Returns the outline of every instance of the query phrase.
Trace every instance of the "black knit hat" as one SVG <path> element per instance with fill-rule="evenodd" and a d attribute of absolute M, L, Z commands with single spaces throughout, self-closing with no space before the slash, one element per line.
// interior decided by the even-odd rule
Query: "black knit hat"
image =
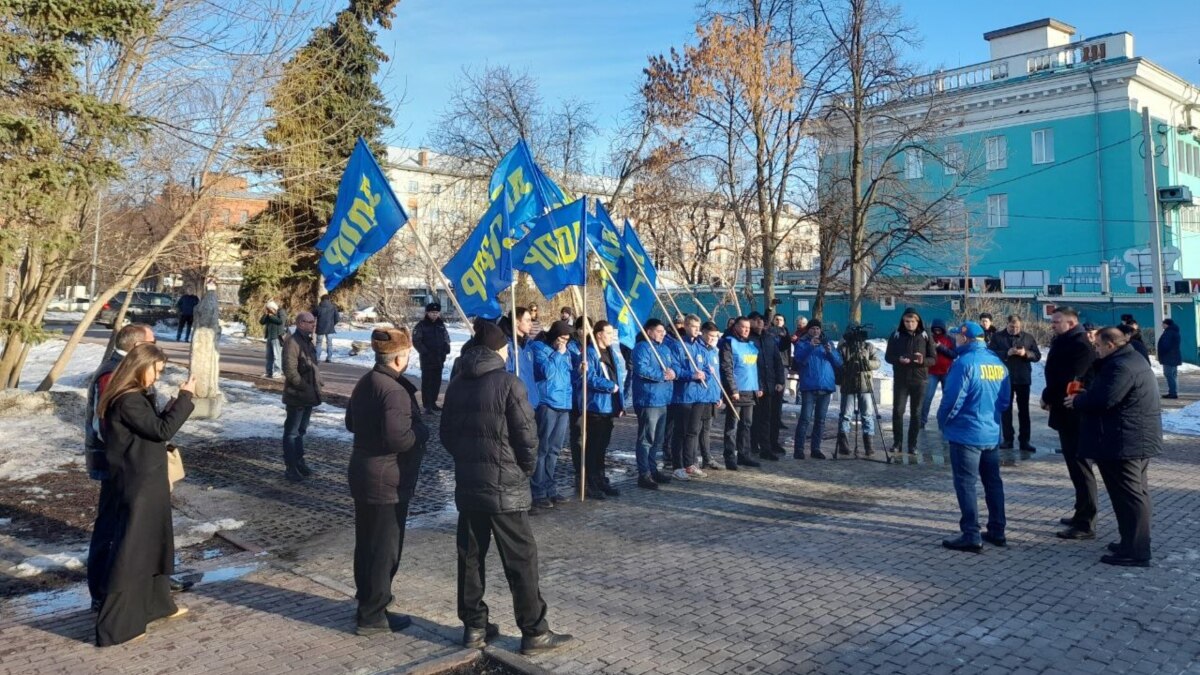
<path fill-rule="evenodd" d="M 483 318 L 476 318 L 474 325 L 474 338 L 477 344 L 485 346 L 494 351 L 499 351 L 509 344 L 508 340 L 503 331 L 495 324 Z"/>
<path fill-rule="evenodd" d="M 821 328 L 823 323 L 818 319 L 812 319 L 806 324 L 806 328 Z"/>

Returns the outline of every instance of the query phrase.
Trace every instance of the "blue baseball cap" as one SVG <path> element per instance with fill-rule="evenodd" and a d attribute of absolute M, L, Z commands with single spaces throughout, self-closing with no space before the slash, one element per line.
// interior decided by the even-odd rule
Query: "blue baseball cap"
<path fill-rule="evenodd" d="M 956 334 L 960 334 L 971 340 L 983 339 L 986 333 L 979 323 L 972 321 L 966 321 L 959 327 L 953 331 Z"/>

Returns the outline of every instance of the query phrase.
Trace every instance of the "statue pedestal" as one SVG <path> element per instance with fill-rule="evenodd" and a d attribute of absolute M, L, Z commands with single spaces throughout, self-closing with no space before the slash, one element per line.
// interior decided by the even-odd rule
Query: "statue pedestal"
<path fill-rule="evenodd" d="M 195 411 L 191 417 L 212 419 L 219 418 L 224 404 L 224 397 L 219 388 L 220 359 L 219 350 L 220 329 L 217 296 L 216 290 L 208 290 L 195 309 L 191 348 L 190 370 L 195 382 L 195 395 L 193 399 Z"/>

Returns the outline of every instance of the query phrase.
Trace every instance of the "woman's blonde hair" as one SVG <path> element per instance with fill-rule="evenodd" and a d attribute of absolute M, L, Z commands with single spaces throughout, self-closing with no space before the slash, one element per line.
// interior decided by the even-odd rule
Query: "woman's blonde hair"
<path fill-rule="evenodd" d="M 99 417 L 103 419 L 112 403 L 125 394 L 144 390 L 143 376 L 148 368 L 154 369 L 157 363 L 166 363 L 168 359 L 164 351 L 152 343 L 142 343 L 132 347 L 114 371 L 97 405 Z"/>

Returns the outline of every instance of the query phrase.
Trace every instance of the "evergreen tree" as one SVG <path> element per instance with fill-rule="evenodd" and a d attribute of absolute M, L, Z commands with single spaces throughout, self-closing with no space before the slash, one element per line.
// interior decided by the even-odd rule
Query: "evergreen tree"
<path fill-rule="evenodd" d="M 348 7 L 337 14 L 329 25 L 316 29 L 308 42 L 283 66 L 283 72 L 267 103 L 274 113 L 274 123 L 265 131 L 263 146 L 247 149 L 248 160 L 254 168 L 277 179 L 281 189 L 265 212 L 248 225 L 242 244 L 245 261 L 240 298 L 248 320 L 253 318 L 267 299 L 276 297 L 285 306 L 307 309 L 324 290 L 318 288 L 318 251 L 314 248 L 327 226 L 335 204 L 339 178 L 359 136 L 363 137 L 376 155 L 383 151 L 382 131 L 391 124 L 391 112 L 374 78 L 387 57 L 377 45 L 374 27 L 389 28 L 398 0 L 350 0 Z M 341 286 L 356 285 L 353 275 Z M 257 328 L 257 322 L 247 320 L 247 325 Z"/>

